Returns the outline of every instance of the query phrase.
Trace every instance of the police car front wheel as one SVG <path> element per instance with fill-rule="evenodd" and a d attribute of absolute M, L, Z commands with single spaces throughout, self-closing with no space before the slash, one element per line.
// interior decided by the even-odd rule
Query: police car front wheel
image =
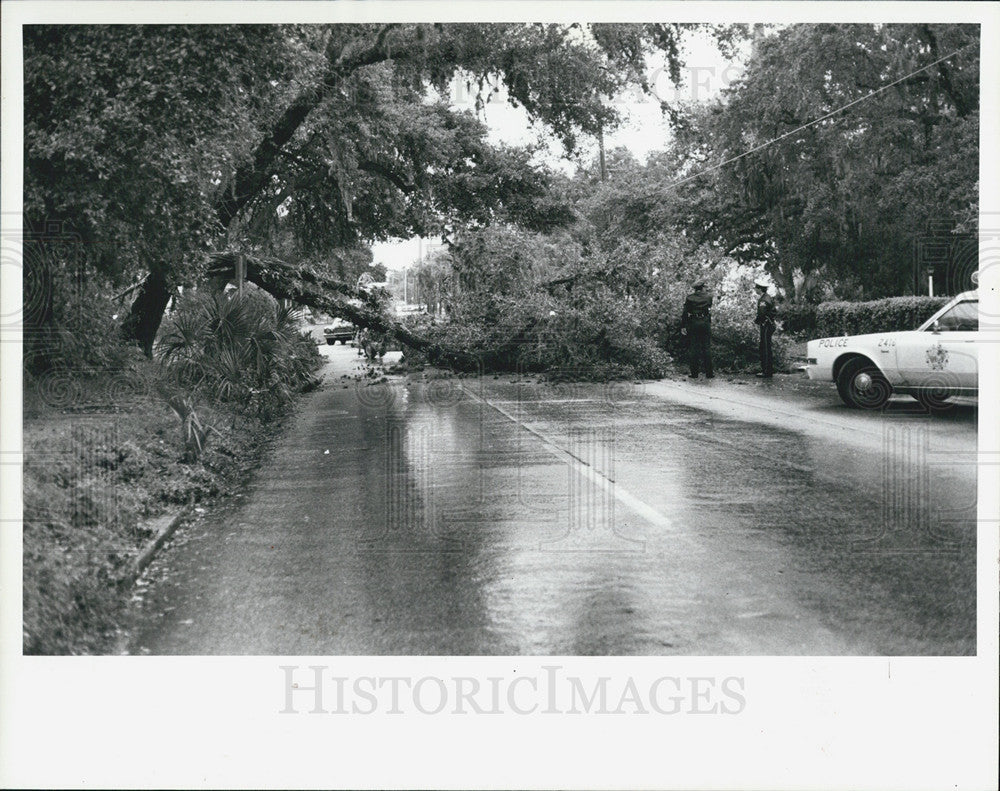
<path fill-rule="evenodd" d="M 888 400 L 892 393 L 892 387 L 875 365 L 865 358 L 855 358 L 844 365 L 837 377 L 837 389 L 844 403 L 850 407 L 864 409 L 877 409 L 882 407 Z"/>

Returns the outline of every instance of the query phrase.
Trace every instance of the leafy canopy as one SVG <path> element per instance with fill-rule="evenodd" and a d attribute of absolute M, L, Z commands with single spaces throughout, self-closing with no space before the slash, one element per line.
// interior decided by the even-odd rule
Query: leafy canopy
<path fill-rule="evenodd" d="M 658 47 L 679 70 L 679 43 L 686 29 L 677 25 L 394 24 L 306 26 L 33 26 L 25 30 L 25 215 L 32 224 L 63 219 L 86 240 L 91 260 L 105 273 L 120 276 L 157 268 L 182 281 L 195 275 L 206 251 L 235 241 L 253 247 L 267 246 L 270 232 L 293 236 L 305 252 L 319 254 L 391 236 L 438 231 L 459 220 L 484 225 L 499 215 L 543 225 L 566 221 L 558 206 L 542 206 L 548 176 L 524 152 L 491 146 L 475 117 L 432 96 L 459 77 L 477 86 L 480 102 L 496 84 L 533 119 L 548 126 L 572 152 L 579 139 L 616 123 L 615 110 L 604 100 L 628 84 L 643 81 L 645 52 Z"/>
<path fill-rule="evenodd" d="M 915 242 L 923 235 L 973 229 L 978 205 L 978 103 L 979 43 L 976 25 L 798 25 L 759 37 L 746 72 L 714 107 L 691 115 L 677 151 L 678 176 L 706 169 L 707 173 L 674 189 L 678 219 L 696 238 L 718 242 L 740 261 L 762 261 L 791 295 L 795 294 L 795 275 L 819 274 L 827 280 L 844 279 L 874 296 L 903 292 L 912 287 Z M 829 118 L 799 129 L 833 112 Z M 944 62 L 925 68 L 952 53 Z"/>

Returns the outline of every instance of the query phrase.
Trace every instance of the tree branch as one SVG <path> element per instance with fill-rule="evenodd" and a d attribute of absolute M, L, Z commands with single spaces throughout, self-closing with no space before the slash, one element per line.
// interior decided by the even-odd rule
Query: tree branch
<path fill-rule="evenodd" d="M 393 50 L 386 42 L 388 34 L 397 25 L 389 24 L 380 29 L 373 44 L 351 56 L 346 48 L 335 58 L 333 50 L 337 36 L 332 37 L 325 54 L 330 65 L 319 84 L 309 87 L 296 97 L 258 145 L 253 154 L 236 170 L 231 189 L 225 191 L 216 208 L 217 219 L 223 228 L 227 228 L 240 211 L 255 197 L 271 177 L 275 163 L 283 148 L 292 138 L 311 112 L 348 76 L 360 68 L 393 58 Z M 412 45 L 396 49 L 396 54 L 410 55 Z"/>
<path fill-rule="evenodd" d="M 343 282 L 276 259 L 263 259 L 247 255 L 247 279 L 276 298 L 289 300 L 348 320 L 357 326 L 392 334 L 408 347 L 425 351 L 434 359 L 466 368 L 475 367 L 478 361 L 461 350 L 443 347 L 414 333 L 384 313 L 376 298 Z M 214 254 L 208 275 L 231 275 L 234 271 L 236 252 Z M 344 297 L 362 300 L 360 307 Z"/>
<path fill-rule="evenodd" d="M 411 193 L 416 191 L 417 187 L 412 181 L 406 180 L 402 177 L 383 164 L 373 160 L 363 160 L 358 163 L 359 169 L 382 177 L 389 181 L 404 193 Z"/>
<path fill-rule="evenodd" d="M 954 104 L 958 116 L 963 118 L 969 115 L 970 109 L 968 103 L 954 84 L 951 78 L 951 73 L 944 60 L 937 65 L 937 69 L 944 91 Z M 936 60 L 939 56 L 936 36 L 928 24 L 920 25 L 920 32 L 929 45 L 932 57 Z"/>

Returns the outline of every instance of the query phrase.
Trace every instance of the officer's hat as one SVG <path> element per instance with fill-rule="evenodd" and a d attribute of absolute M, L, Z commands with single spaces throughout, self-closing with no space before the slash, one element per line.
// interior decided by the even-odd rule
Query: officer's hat
<path fill-rule="evenodd" d="M 754 286 L 758 288 L 765 289 L 765 290 L 769 288 L 769 284 L 762 278 L 758 278 L 754 283 Z"/>
<path fill-rule="evenodd" d="M 693 286 L 693 290 L 700 290 L 706 288 L 706 283 L 704 280 L 700 280 L 695 282 Z"/>

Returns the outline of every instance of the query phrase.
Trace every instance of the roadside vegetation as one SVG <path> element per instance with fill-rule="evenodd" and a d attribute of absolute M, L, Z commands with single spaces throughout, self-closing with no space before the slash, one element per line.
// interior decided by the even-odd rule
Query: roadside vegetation
<path fill-rule="evenodd" d="M 41 298 L 26 315 L 30 354 L 59 320 L 48 294 L 59 279 L 90 271 L 118 288 L 135 285 L 117 328 L 150 355 L 170 296 L 212 277 L 234 277 L 238 260 L 253 261 L 248 277 L 276 297 L 301 301 L 381 333 L 396 330 L 375 305 L 358 306 L 357 277 L 372 268 L 372 241 L 418 236 L 443 238 L 446 252 L 420 266 L 414 292 L 440 319 L 429 339 L 395 332 L 398 340 L 444 363 L 587 370 L 600 376 L 657 376 L 680 350 L 675 327 L 683 294 L 697 278 L 716 287 L 716 344 L 721 365 L 736 371 L 748 368 L 754 348 L 746 307 L 733 287 L 761 274 L 770 279 L 794 325 L 809 327 L 812 305 L 918 294 L 934 267 L 935 294 L 953 294 L 966 288 L 977 257 L 979 44 L 977 26 L 940 24 L 818 25 L 388 25 L 161 27 L 35 26 L 25 39 L 25 221 L 32 234 L 74 250 L 47 263 L 26 258 L 26 279 Z M 693 37 L 708 39 L 745 68 L 706 101 L 664 100 L 646 80 L 650 62 L 661 62 L 674 86 L 682 85 L 684 43 Z M 541 163 L 538 147 L 492 144 L 479 112 L 497 92 L 521 109 L 580 167 L 570 178 Z M 592 157 L 594 144 L 622 120 L 617 95 L 659 101 L 673 133 L 641 163 L 623 149 Z"/>
<path fill-rule="evenodd" d="M 155 517 L 192 505 L 202 505 L 243 488 L 296 394 L 312 387 L 319 358 L 313 339 L 299 331 L 292 310 L 257 290 L 246 295 L 193 293 L 180 300 L 163 327 L 155 360 L 108 330 L 116 305 L 95 293 L 66 313 L 73 320 L 50 338 L 47 368 L 36 373 L 29 366 L 24 381 L 24 621 L 23 650 L 33 654 L 98 653 L 114 649 L 130 594 L 126 572 L 141 546 L 152 537 L 148 526 Z"/>

